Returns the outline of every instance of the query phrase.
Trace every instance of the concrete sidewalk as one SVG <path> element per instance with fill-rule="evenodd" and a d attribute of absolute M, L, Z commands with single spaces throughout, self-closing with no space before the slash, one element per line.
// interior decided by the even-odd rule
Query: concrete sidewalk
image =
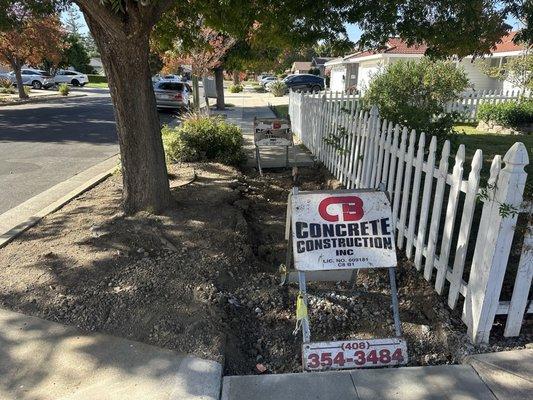
<path fill-rule="evenodd" d="M 219 398 L 222 366 L 216 362 L 190 357 L 186 355 L 128 340 L 103 334 L 82 334 L 74 328 L 0 309 L 0 399 L 5 400 L 215 400 Z"/>
<path fill-rule="evenodd" d="M 328 400 L 448 400 L 522 400 L 533 399 L 533 349 L 478 355 L 469 357 L 464 365 L 451 365 L 358 370 L 334 372 L 225 377 L 223 383 L 222 400 L 297 400 L 301 399 Z"/>
<path fill-rule="evenodd" d="M 226 102 L 235 106 L 222 112 L 212 111 L 213 114 L 220 114 L 225 115 L 228 121 L 242 127 L 245 143 L 244 147 L 248 157 L 248 165 L 252 167 L 256 166 L 255 151 L 253 131 L 253 123 L 254 117 L 275 118 L 275 116 L 268 106 L 268 101 L 274 99 L 270 93 L 240 93 L 234 94 L 225 92 Z M 261 159 L 263 168 L 274 168 L 285 167 L 285 158 L 286 156 L 284 147 L 269 147 L 261 149 Z M 301 146 L 295 145 L 293 149 L 289 151 L 289 166 L 309 166 L 314 164 L 311 154 Z"/>

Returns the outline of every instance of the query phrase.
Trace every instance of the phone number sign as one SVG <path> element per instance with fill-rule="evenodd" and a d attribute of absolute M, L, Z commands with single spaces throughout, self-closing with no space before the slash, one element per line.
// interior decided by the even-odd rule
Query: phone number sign
<path fill-rule="evenodd" d="M 306 370 L 314 371 L 330 369 L 338 369 L 361 368 L 402 365 L 407 363 L 408 359 L 406 342 L 402 339 L 394 338 L 388 339 L 350 340 L 341 341 L 307 343 L 302 346 L 303 364 Z"/>
<path fill-rule="evenodd" d="M 292 196 L 291 213 L 293 251 L 295 268 L 302 271 L 372 268 L 388 268 L 396 266 L 396 260 L 390 203 L 385 193 L 380 191 L 369 191 L 345 190 L 332 192 L 301 192 Z"/>

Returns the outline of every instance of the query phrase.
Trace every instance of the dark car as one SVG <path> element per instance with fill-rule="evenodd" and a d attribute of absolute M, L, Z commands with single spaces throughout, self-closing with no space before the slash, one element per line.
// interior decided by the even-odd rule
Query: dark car
<path fill-rule="evenodd" d="M 291 75 L 286 77 L 283 81 L 286 85 L 289 91 L 291 90 L 296 91 L 310 91 L 315 92 L 324 90 L 324 79 L 318 76 L 310 74 L 299 74 L 295 75 Z"/>

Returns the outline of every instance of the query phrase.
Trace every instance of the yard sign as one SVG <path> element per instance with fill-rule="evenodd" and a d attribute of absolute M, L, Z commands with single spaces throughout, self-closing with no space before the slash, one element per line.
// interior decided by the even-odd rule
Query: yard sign
<path fill-rule="evenodd" d="M 254 117 L 254 140 L 257 166 L 261 175 L 262 175 L 262 170 L 260 152 L 261 147 L 281 146 L 286 148 L 285 167 L 288 167 L 289 163 L 289 147 L 293 147 L 294 144 L 290 121 L 288 119 L 268 118 L 262 118 Z"/>
<path fill-rule="evenodd" d="M 395 267 L 397 262 L 392 231 L 392 218 L 389 200 L 384 192 L 376 191 L 337 191 L 333 192 L 301 192 L 292 196 L 292 228 L 294 263 L 297 270 L 305 271 Z"/>
<path fill-rule="evenodd" d="M 290 262 L 290 248 L 295 268 L 298 272 L 299 293 L 296 307 L 297 331 L 301 326 L 303 339 L 302 350 L 302 363 L 305 370 L 340 369 L 389 366 L 406 364 L 408 359 L 406 343 L 402 336 L 398 305 L 395 271 L 397 261 L 394 242 L 390 201 L 385 192 L 373 190 L 349 190 L 301 192 L 295 187 L 289 197 L 287 220 L 287 236 L 292 242 L 288 248 L 288 266 Z M 384 268 L 388 270 L 391 289 L 391 305 L 396 337 L 392 338 L 354 339 L 320 342 L 311 342 L 311 333 L 307 301 L 306 272 L 321 271 L 330 271 L 350 269 L 355 273 L 362 268 Z"/>

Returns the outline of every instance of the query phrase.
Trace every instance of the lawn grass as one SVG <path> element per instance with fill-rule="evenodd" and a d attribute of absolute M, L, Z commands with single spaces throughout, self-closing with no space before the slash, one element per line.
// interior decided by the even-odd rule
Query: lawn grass
<path fill-rule="evenodd" d="M 481 148 L 483 155 L 483 162 L 482 177 L 486 179 L 490 171 L 490 166 L 495 155 L 499 155 L 503 156 L 515 142 L 522 142 L 525 146 L 528 152 L 530 163 L 525 169 L 528 174 L 526 185 L 526 197 L 531 198 L 533 194 L 533 135 L 508 135 L 494 134 L 478 131 L 474 127 L 478 124 L 459 124 L 454 127 L 460 134 L 456 141 L 460 144 L 464 144 L 468 163 L 469 164 L 476 150 Z"/>
<path fill-rule="evenodd" d="M 100 88 L 107 89 L 108 87 L 108 83 L 102 82 L 98 83 L 87 83 L 85 86 L 85 87 L 90 88 Z"/>
<path fill-rule="evenodd" d="M 272 105 L 271 108 L 277 118 L 287 118 L 288 116 L 288 105 Z"/>

